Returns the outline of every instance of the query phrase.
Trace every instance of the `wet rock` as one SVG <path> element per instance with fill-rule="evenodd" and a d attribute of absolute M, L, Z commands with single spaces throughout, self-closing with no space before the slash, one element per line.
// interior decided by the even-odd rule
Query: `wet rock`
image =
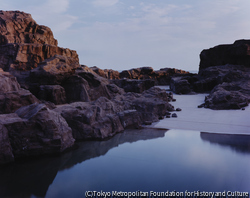
<path fill-rule="evenodd" d="M 124 130 L 123 126 L 122 126 L 118 115 L 114 111 L 113 107 L 113 103 L 104 97 L 93 103 L 81 102 L 77 102 L 66 105 L 59 106 L 54 110 L 61 114 L 65 119 L 71 128 L 72 128 L 73 136 L 76 140 L 93 139 L 103 139 L 111 136 Z"/>
<path fill-rule="evenodd" d="M 62 152 L 70 147 L 74 144 L 74 140 L 72 136 L 72 132 L 65 120 L 61 116 L 55 112 L 46 108 L 46 106 L 42 104 L 33 104 L 20 108 L 16 113 L 8 114 L 4 114 L 0 115 L 0 123 L 7 129 L 12 151 L 15 158 L 23 157 L 27 157 L 47 154 L 58 153 Z"/>
<path fill-rule="evenodd" d="M 176 113 L 174 113 L 173 112 L 172 117 L 177 118 L 178 117 Z"/>
<path fill-rule="evenodd" d="M 246 94 L 246 92 L 250 93 L 250 87 L 244 87 L 247 88 L 243 91 L 241 84 L 235 85 L 236 84 L 227 83 L 223 83 L 223 84 L 216 86 L 208 96 L 206 96 L 205 101 L 205 107 L 213 109 L 240 109 L 243 107 L 247 106 L 250 100 L 250 98 L 248 94 Z"/>
<path fill-rule="evenodd" d="M 205 103 L 202 104 L 197 106 L 198 108 L 202 108 L 205 107 Z"/>
<path fill-rule="evenodd" d="M 125 110 L 123 111 L 118 113 L 118 115 L 120 119 L 121 123 L 124 128 L 124 129 L 133 128 L 140 128 L 140 127 L 142 123 L 141 119 L 139 115 L 138 111 L 134 110 Z"/>
<path fill-rule="evenodd" d="M 170 89 L 177 94 L 187 94 L 191 92 L 191 86 L 187 79 L 183 79 L 182 77 L 175 77 L 171 79 L 170 85 Z"/>
<path fill-rule="evenodd" d="M 35 153 L 39 151 L 42 155 L 44 153 L 57 152 L 61 152 L 70 147 L 74 145 L 74 140 L 72 136 L 72 132 L 67 123 L 59 114 L 53 111 L 48 109 L 44 104 L 34 104 L 22 107 L 15 112 L 23 120 L 16 125 L 23 125 L 27 124 L 27 126 L 21 129 L 20 128 L 21 132 L 17 133 L 16 131 L 10 131 L 11 125 L 6 126 L 8 129 L 11 137 L 17 136 L 13 141 L 19 141 L 26 138 L 26 143 L 28 143 L 23 146 L 29 151 L 27 152 L 22 150 L 19 145 L 16 152 L 25 155 L 30 152 L 33 154 L 33 148 Z"/>

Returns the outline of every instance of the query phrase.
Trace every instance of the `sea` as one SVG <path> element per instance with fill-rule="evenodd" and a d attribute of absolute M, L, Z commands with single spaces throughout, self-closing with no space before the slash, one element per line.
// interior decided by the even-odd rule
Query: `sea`
<path fill-rule="evenodd" d="M 213 110 L 196 107 L 203 102 L 206 94 L 194 94 L 192 95 L 174 95 L 177 101 L 171 103 L 175 108 L 179 107 L 183 110 L 177 113 L 177 118 L 166 118 L 142 129 L 132 130 L 126 130 L 105 141 L 87 141 L 77 143 L 79 148 L 59 156 L 53 156 L 27 160 L 22 161 L 0 168 L 0 198 L 10 197 L 49 198 L 57 198 L 110 197 L 231 197 L 249 197 L 250 187 L 250 108 L 248 107 L 244 110 Z M 169 87 L 160 87 L 169 92 Z"/>

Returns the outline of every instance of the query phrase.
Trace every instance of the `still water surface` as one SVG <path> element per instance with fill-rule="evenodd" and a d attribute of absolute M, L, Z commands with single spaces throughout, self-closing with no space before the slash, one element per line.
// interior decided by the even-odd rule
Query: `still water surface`
<path fill-rule="evenodd" d="M 106 141 L 81 142 L 78 149 L 60 156 L 20 162 L 7 167 L 0 168 L 0 197 L 32 197 L 61 198 L 72 197 L 81 198 L 85 197 L 85 192 L 90 190 L 111 192 L 112 191 L 171 191 L 175 190 L 184 192 L 185 190 L 192 191 L 237 191 L 250 192 L 250 136 L 244 135 L 229 135 L 202 133 L 203 132 L 180 130 L 168 130 L 144 129 L 142 130 L 128 130 Z"/>

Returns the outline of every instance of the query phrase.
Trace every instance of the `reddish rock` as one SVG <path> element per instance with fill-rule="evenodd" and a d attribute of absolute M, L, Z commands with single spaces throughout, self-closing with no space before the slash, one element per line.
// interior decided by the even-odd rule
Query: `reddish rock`
<path fill-rule="evenodd" d="M 32 19 L 31 15 L 23 12 L 17 11 L 0 11 L 0 67 L 7 71 L 19 70 L 23 71 L 30 70 L 37 67 L 38 64 L 48 58 L 52 57 L 57 54 L 75 59 L 77 61 L 79 61 L 76 51 L 67 49 L 61 48 L 57 46 L 57 40 L 53 36 L 53 34 L 49 27 L 39 25 Z"/>
<path fill-rule="evenodd" d="M 17 11 L 0 11 L 0 35 L 1 33 L 0 41 L 0 45 L 3 45 L 9 43 L 35 43 L 42 44 L 57 45 L 57 41 L 53 36 L 51 29 L 45 26 L 41 26 L 36 23 L 32 18 L 31 15 L 23 12 Z"/>

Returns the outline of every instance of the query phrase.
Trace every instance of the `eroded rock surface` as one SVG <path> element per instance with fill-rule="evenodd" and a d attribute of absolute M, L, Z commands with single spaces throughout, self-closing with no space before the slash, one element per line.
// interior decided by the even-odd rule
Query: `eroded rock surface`
<path fill-rule="evenodd" d="M 182 73 L 178 70 L 169 70 L 157 72 L 149 67 L 145 67 L 128 71 L 131 80 L 124 80 L 122 87 L 119 83 L 114 84 L 111 80 L 119 80 L 121 77 L 119 72 L 112 70 L 102 70 L 96 67 L 89 68 L 84 65 L 80 65 L 76 51 L 58 47 L 52 32 L 48 27 L 39 25 L 32 19 L 31 15 L 23 12 L 15 11 L 6 12 L 0 10 L 0 138 L 0 164 L 7 163 L 19 158 L 59 153 L 63 152 L 74 145 L 75 140 L 100 139 L 111 137 L 127 128 L 140 128 L 142 124 L 149 124 L 160 119 L 165 116 L 166 112 L 174 110 L 173 106 L 168 103 L 173 96 L 158 88 L 152 87 L 160 76 L 164 78 L 170 73 Z M 122 72 L 122 78 L 126 76 L 126 72 Z"/>
<path fill-rule="evenodd" d="M 35 104 L 37 103 L 31 105 L 22 107 L 14 113 L 8 114 L 0 114 L 0 124 L 6 128 L 11 146 L 11 149 L 15 158 L 24 157 L 34 156 L 47 154 L 60 153 L 74 145 L 74 139 L 72 136 L 72 132 L 66 121 L 57 113 L 53 111 L 48 109 L 44 104 Z M 6 133 L 5 138 L 6 140 Z"/>

